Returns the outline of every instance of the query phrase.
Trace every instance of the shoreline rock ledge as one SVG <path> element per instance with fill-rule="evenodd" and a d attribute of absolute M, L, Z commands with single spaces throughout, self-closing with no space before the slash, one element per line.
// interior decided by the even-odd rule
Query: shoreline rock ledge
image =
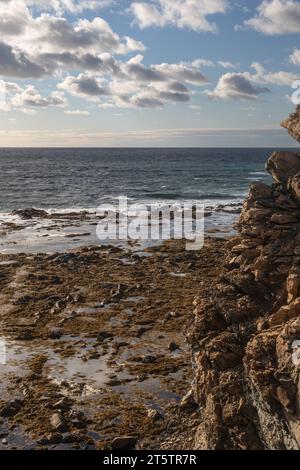
<path fill-rule="evenodd" d="M 188 328 L 188 339 L 192 346 L 195 368 L 195 378 L 192 391 L 201 415 L 201 422 L 195 438 L 195 449 L 300 449 L 300 153 L 284 152 L 273 152 L 268 161 L 266 167 L 273 179 L 272 187 L 258 182 L 252 184 L 237 226 L 239 235 L 229 240 L 227 246 L 228 254 L 222 275 L 195 299 L 195 315 L 192 323 Z M 282 125 L 300 143 L 300 106 Z"/>

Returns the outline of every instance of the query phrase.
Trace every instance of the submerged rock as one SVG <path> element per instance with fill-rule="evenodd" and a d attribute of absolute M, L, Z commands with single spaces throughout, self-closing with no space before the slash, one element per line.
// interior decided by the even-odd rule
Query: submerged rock
<path fill-rule="evenodd" d="M 12 215 L 17 215 L 23 219 L 28 220 L 26 219 L 39 218 L 48 218 L 49 216 L 48 212 L 44 211 L 44 210 L 32 208 L 27 208 L 29 209 L 16 210 L 12 212 Z"/>
<path fill-rule="evenodd" d="M 21 409 L 23 405 L 23 404 L 22 400 L 16 399 L 4 405 L 0 410 L 0 416 L 4 418 L 8 417 L 12 417 L 16 415 Z"/>

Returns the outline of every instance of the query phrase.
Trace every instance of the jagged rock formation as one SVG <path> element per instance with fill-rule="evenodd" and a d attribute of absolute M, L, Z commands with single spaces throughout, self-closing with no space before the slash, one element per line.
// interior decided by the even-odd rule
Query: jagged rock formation
<path fill-rule="evenodd" d="M 272 187 L 259 183 L 253 183 L 237 226 L 240 235 L 228 241 L 228 257 L 223 276 L 195 301 L 195 320 L 189 329 L 188 336 L 193 347 L 196 373 L 193 389 L 195 398 L 199 405 L 202 419 L 195 441 L 195 449 L 300 449 L 300 347 L 300 153 L 276 152 L 267 161 L 267 168 L 274 180 Z M 300 142 L 300 107 L 282 125 Z"/>

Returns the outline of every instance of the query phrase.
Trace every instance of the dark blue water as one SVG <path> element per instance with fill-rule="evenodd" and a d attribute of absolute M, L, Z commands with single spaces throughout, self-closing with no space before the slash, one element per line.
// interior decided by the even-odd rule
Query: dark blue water
<path fill-rule="evenodd" d="M 250 182 L 254 180 L 269 181 L 269 177 L 264 169 L 265 161 L 273 149 L 236 149 L 0 149 L 0 212 L 28 207 L 51 208 L 94 208 L 105 201 L 109 201 L 123 194 L 137 201 L 161 201 L 186 200 L 203 201 L 214 206 L 219 203 L 241 201 L 247 193 Z"/>

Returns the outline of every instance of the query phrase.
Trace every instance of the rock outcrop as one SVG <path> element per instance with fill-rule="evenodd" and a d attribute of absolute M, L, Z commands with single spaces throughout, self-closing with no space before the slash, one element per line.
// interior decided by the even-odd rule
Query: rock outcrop
<path fill-rule="evenodd" d="M 228 256 L 222 277 L 211 286 L 195 300 L 195 319 L 189 329 L 188 336 L 193 347 L 196 375 L 193 387 L 194 397 L 199 406 L 202 419 L 195 441 L 195 449 L 300 449 L 300 153 L 276 152 L 270 156 L 266 167 L 274 181 L 272 187 L 259 183 L 252 184 L 237 226 L 239 235 L 228 242 Z M 282 125 L 300 142 L 300 107 Z"/>

